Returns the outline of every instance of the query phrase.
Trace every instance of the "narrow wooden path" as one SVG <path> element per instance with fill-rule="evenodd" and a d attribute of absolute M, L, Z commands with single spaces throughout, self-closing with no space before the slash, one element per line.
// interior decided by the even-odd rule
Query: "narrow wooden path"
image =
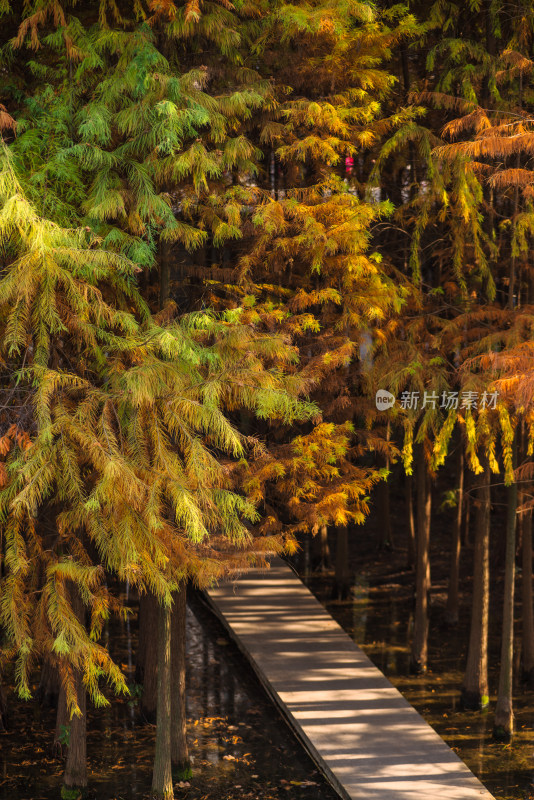
<path fill-rule="evenodd" d="M 451 749 L 402 696 L 332 618 L 288 566 L 279 559 L 274 559 L 270 571 L 252 570 L 235 582 L 224 583 L 208 592 L 213 607 L 252 664 L 256 672 L 313 758 L 342 797 L 362 800 L 492 800 L 492 796 Z"/>

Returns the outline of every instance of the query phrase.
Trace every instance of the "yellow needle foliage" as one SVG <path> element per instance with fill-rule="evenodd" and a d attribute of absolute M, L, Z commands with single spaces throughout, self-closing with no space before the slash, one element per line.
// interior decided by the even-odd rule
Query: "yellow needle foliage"
<path fill-rule="evenodd" d="M 203 585 L 265 550 L 279 550 L 285 542 L 279 537 L 253 538 L 249 525 L 258 518 L 253 502 L 234 490 L 233 471 L 254 443 L 240 435 L 226 414 L 242 409 L 260 418 L 277 419 L 286 424 L 317 413 L 314 407 L 298 400 L 298 379 L 285 377 L 285 368 L 296 356 L 284 337 L 262 335 L 236 311 L 218 317 L 206 312 L 163 324 L 152 319 L 133 284 L 134 265 L 121 256 L 106 251 L 84 230 L 67 230 L 40 218 L 21 190 L 5 147 L 0 164 L 0 237 L 5 266 L 0 283 L 0 348 L 4 387 L 14 401 L 0 443 L 4 481 L 0 493 L 4 564 L 0 590 L 0 621 L 8 637 L 4 655 L 16 657 L 18 689 L 24 697 L 30 694 L 29 672 L 34 659 L 45 655 L 61 665 L 71 708 L 76 709 L 71 668 L 83 668 L 85 685 L 95 703 L 105 703 L 98 680 L 105 676 L 117 690 L 125 691 L 124 678 L 98 640 L 103 624 L 115 603 L 105 582 L 108 571 L 168 603 L 179 581 L 188 575 Z M 69 599 L 69 585 L 75 583 L 92 618 L 86 628 L 75 615 Z"/>

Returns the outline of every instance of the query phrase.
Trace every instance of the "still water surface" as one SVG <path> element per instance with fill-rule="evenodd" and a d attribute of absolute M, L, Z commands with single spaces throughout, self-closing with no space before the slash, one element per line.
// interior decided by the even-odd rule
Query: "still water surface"
<path fill-rule="evenodd" d="M 304 581 L 344 629 L 428 722 L 457 753 L 487 787 L 497 800 L 534 800 L 534 692 L 526 690 L 516 679 L 514 702 L 516 732 L 512 744 L 502 745 L 492 740 L 493 719 L 496 697 L 492 693 L 490 709 L 484 712 L 462 712 L 459 705 L 460 691 L 466 659 L 466 647 L 469 624 L 469 607 L 463 607 L 459 626 L 452 631 L 443 624 L 439 586 L 435 586 L 429 642 L 429 671 L 420 677 L 409 674 L 410 645 L 413 625 L 413 598 L 410 579 L 401 573 L 378 578 L 376 572 L 359 571 L 355 575 L 350 599 L 344 602 L 333 600 L 333 576 L 330 572 L 323 575 L 311 571 L 304 551 L 295 562 Z M 495 691 L 498 684 L 499 636 L 490 639 L 490 687 Z M 499 593 L 495 592 L 496 612 L 500 601 Z M 515 673 L 520 673 L 516 662 Z"/>
<path fill-rule="evenodd" d="M 188 785 L 176 786 L 175 797 L 191 800 L 278 800 L 337 800 L 337 795 L 318 772 L 269 699 L 248 665 L 219 623 L 197 597 L 191 600 L 187 616 L 188 734 L 194 774 Z M 109 709 L 89 710 L 87 745 L 90 779 L 90 798 L 101 800 L 142 800 L 150 791 L 155 727 L 136 725 L 136 706 L 125 700 L 113 699 Z M 40 711 L 34 704 L 20 703 L 11 731 L 0 735 L 0 800 L 50 800 L 59 798 L 64 761 L 50 756 L 49 747 L 54 728 L 54 711 Z M 133 676 L 134 624 L 117 623 L 107 642 L 112 656 L 129 676 Z"/>

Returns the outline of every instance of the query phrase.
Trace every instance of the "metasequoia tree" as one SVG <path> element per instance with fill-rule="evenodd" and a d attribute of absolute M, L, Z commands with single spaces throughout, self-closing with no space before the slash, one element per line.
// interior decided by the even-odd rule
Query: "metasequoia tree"
<path fill-rule="evenodd" d="M 487 652 L 489 609 L 489 545 L 490 523 L 490 470 L 487 464 L 479 477 L 477 491 L 477 506 L 475 514 L 475 529 L 471 627 L 466 669 L 462 686 L 462 704 L 465 709 L 478 709 L 486 707 L 489 703 Z"/>
<path fill-rule="evenodd" d="M 20 24 L 15 53 L 33 100 L 17 112 L 19 134 L 12 146 L 29 196 L 42 198 L 41 211 L 59 222 L 84 221 L 90 244 L 132 259 L 140 270 L 157 263 L 160 275 L 157 305 L 163 306 L 171 290 L 169 271 L 169 242 L 178 242 L 188 249 L 203 243 L 208 235 L 216 248 L 241 235 L 241 215 L 254 195 L 247 186 L 234 185 L 236 176 L 249 181 L 260 155 L 242 135 L 230 136 L 264 99 L 266 83 L 243 70 L 242 91 L 214 95 L 202 91 L 213 78 L 209 70 L 191 59 L 189 72 L 178 71 L 165 55 L 172 57 L 171 39 L 189 38 L 191 18 L 173 14 L 170 4 L 151 20 L 152 29 L 142 24 L 132 31 L 123 28 L 123 19 L 104 27 L 89 8 L 79 18 L 71 14 L 59 18 L 34 11 Z M 307 214 L 308 240 L 298 242 L 298 228 L 307 210 L 293 212 L 290 200 L 284 212 L 293 222 L 295 243 L 307 269 L 328 256 L 333 265 L 338 249 L 343 260 L 357 268 L 357 280 L 367 297 L 352 303 L 354 322 L 338 322 L 357 330 L 359 318 L 371 319 L 392 303 L 392 285 L 382 281 L 372 260 L 359 257 L 366 248 L 365 229 L 373 215 L 369 206 L 356 207 L 355 199 L 333 181 L 335 199 L 329 203 L 330 188 L 314 189 L 307 202 L 317 207 Z M 364 518 L 366 491 L 379 476 L 372 469 L 356 470 L 348 458 L 335 490 L 330 479 L 336 470 L 333 461 L 348 452 L 350 425 L 337 430 L 328 426 L 312 437 L 307 454 L 316 453 L 322 437 L 332 435 L 328 467 L 311 464 L 317 484 L 316 499 L 328 493 L 317 513 L 310 492 L 301 508 L 313 508 L 313 515 L 294 514 L 301 528 L 315 523 Z M 161 442 L 182 435 L 187 443 L 190 433 L 149 425 L 155 406 L 146 410 L 141 402 L 136 425 L 146 430 L 150 442 L 138 446 L 145 476 L 155 469 L 178 473 L 176 457 L 161 448 Z M 308 387 L 347 360 L 354 347 L 347 333 L 333 336 L 334 353 L 319 353 L 318 363 L 305 374 L 295 375 L 285 388 Z M 268 300 L 240 316 L 246 332 L 285 316 L 283 305 L 273 316 Z M 233 22 L 228 10 L 215 8 L 199 20 L 198 34 L 203 37 L 218 17 L 222 49 L 235 46 L 235 37 L 224 44 L 224 29 Z M 45 47 L 48 63 L 39 88 L 31 86 L 32 65 L 24 63 L 26 48 Z M 232 415 L 247 407 L 235 391 L 211 387 Z M 279 324 L 284 336 L 318 328 L 311 315 L 293 313 L 293 331 Z M 275 385 L 261 389 L 259 417 L 270 418 L 280 399 L 268 391 Z M 125 422 L 118 408 L 119 435 L 109 421 L 102 429 L 118 453 Z M 280 337 L 270 334 L 261 340 L 265 347 L 278 342 L 266 360 L 280 365 Z M 136 362 L 138 379 L 155 374 L 145 351 Z M 156 769 L 154 791 L 168 792 L 167 771 Z M 226 359 L 232 338 L 213 328 L 208 336 L 225 342 L 220 352 Z M 317 235 L 325 224 L 335 235 L 326 250 Z M 301 444 L 295 441 L 290 469 L 296 474 Z M 95 513 L 112 512 L 102 490 Z M 257 230 L 266 229 L 262 208 L 254 201 L 261 214 L 252 221 Z M 330 301 L 328 292 L 305 300 L 323 306 Z M 341 153 L 351 142 L 346 134 L 335 147 Z M 314 238 L 320 243 L 317 253 L 305 254 Z M 253 243 L 254 258 L 261 258 L 262 241 Z M 375 309 L 368 310 L 367 296 L 376 292 Z M 323 137 L 339 124 L 325 120 Z M 192 560 L 188 568 L 199 579 L 198 561 Z M 161 594 L 161 587 L 147 583 L 150 593 Z M 150 278 L 146 277 L 146 296 L 152 301 Z M 187 514 L 180 522 L 188 531 L 192 523 Z M 296 414 L 284 412 L 282 420 L 289 424 Z M 129 387 L 117 385 L 116 391 L 137 393 Z M 340 263 L 336 270 L 341 281 L 345 264 Z M 325 140 L 326 161 L 333 145 Z M 353 447 L 353 454 L 364 447 L 363 440 Z M 227 382 L 233 369 L 225 362 Z M 187 483 L 189 504 L 194 486 Z M 108 414 L 115 407 L 102 400 Z M 123 504 L 113 514 L 128 513 Z M 65 367 L 65 356 L 60 356 L 57 366 Z M 294 156 L 288 150 L 285 158 L 289 164 Z M 294 524 L 286 530 L 288 536 L 297 529 Z M 319 36 L 321 28 L 318 18 L 314 24 Z M 163 489 L 155 485 L 153 496 Z M 162 654 L 169 643 L 161 642 Z"/>
<path fill-rule="evenodd" d="M 462 527 L 465 508 L 464 486 L 465 482 L 465 461 L 463 443 L 461 439 L 457 449 L 457 480 L 458 486 L 456 494 L 456 509 L 452 542 L 446 613 L 447 623 L 452 626 L 457 625 L 459 619 L 460 559 L 462 541 Z"/>
<path fill-rule="evenodd" d="M 19 134 L 12 147 L 22 165 L 28 193 L 45 197 L 47 214 L 82 221 L 102 239 L 103 246 L 128 256 L 143 270 L 156 263 L 160 271 L 159 306 L 171 295 L 169 243 L 175 243 L 187 251 L 202 246 L 222 253 L 234 240 L 246 239 L 247 248 L 239 254 L 237 297 L 250 306 L 244 321 L 290 333 L 298 344 L 302 361 L 314 358 L 307 377 L 317 383 L 328 371 L 342 377 L 336 421 L 345 422 L 345 368 L 368 321 L 380 317 L 396 298 L 393 284 L 380 275 L 379 264 L 366 254 L 368 226 L 380 211 L 358 201 L 330 170 L 353 147 L 354 134 L 364 140 L 364 128 L 376 112 L 376 105 L 366 105 L 370 84 L 378 94 L 387 90 L 391 79 L 371 63 L 403 32 L 376 34 L 371 7 L 353 9 L 350 23 L 344 20 L 345 7 L 331 9 L 334 27 L 324 26 L 318 10 L 304 4 L 290 27 L 303 70 L 310 75 L 312 46 L 319 56 L 325 46 L 335 45 L 341 32 L 351 51 L 342 57 L 341 46 L 332 65 L 341 83 L 336 89 L 323 73 L 318 94 L 304 103 L 288 101 L 273 120 L 270 108 L 287 92 L 281 73 L 274 88 L 259 71 L 235 69 L 236 60 L 251 45 L 248 22 L 231 9 L 218 5 L 195 12 L 177 8 L 171 3 L 154 5 L 143 24 L 130 31 L 128 14 L 99 25 L 95 11 L 65 14 L 60 36 L 56 18 L 35 12 L 22 22 L 15 44 L 17 57 L 29 83 L 33 64 L 24 64 L 25 47 L 45 47 L 50 64 L 40 87 L 31 87 L 33 101 L 18 112 Z M 274 201 L 254 183 L 265 157 L 257 145 L 268 142 L 276 146 L 276 163 L 299 163 L 321 181 L 303 193 Z M 207 36 L 224 55 L 224 68 L 199 65 L 191 41 Z M 268 60 L 267 41 L 273 41 L 282 22 L 278 14 L 262 13 L 259 46 Z M 295 262 L 295 277 L 290 295 L 275 288 L 282 263 Z M 347 88 L 343 69 L 364 42 L 369 52 L 361 53 Z M 149 274 L 143 291 L 149 302 L 157 303 Z M 192 51 L 178 62 L 175 43 L 181 43 Z M 246 135 L 260 124 L 262 132 L 256 144 Z M 206 279 L 212 293 L 217 270 L 210 267 Z M 326 183 L 318 175 L 323 165 L 333 174 Z M 287 185 L 303 183 L 299 172 L 289 176 Z M 262 269 L 269 274 L 266 287 L 259 284 Z M 201 304 L 214 300 L 204 292 Z M 221 286 L 226 302 L 229 286 Z M 272 68 L 260 61 L 264 72 Z M 321 523 L 335 522 L 332 515 Z"/>
<path fill-rule="evenodd" d="M 494 738 L 500 741 L 509 741 L 513 734 L 513 707 L 512 703 L 513 681 L 514 625 L 515 571 L 518 494 L 517 483 L 514 479 L 508 489 L 506 532 L 505 574 L 501 658 L 498 694 L 494 723 Z M 515 470 L 517 463 L 517 439 L 511 423 L 509 432 L 508 443 L 512 459 L 511 470 Z"/>
<path fill-rule="evenodd" d="M 504 361 L 519 343 L 531 338 L 530 284 L 531 182 L 527 163 L 531 153 L 531 122 L 526 99 L 530 96 L 531 72 L 532 12 L 520 3 L 518 15 L 508 16 L 500 3 L 486 3 L 476 9 L 468 4 L 437 3 L 424 10 L 427 59 L 400 53 L 405 91 L 411 90 L 412 112 L 380 149 L 370 181 L 396 204 L 395 227 L 385 224 L 376 242 L 393 267 L 410 275 L 421 288 L 421 313 L 434 316 L 434 335 L 421 342 L 424 351 L 414 359 L 416 364 L 430 352 L 444 361 L 444 389 L 482 392 L 490 388 L 479 376 L 480 362 L 473 362 L 459 375 L 457 366 L 474 355 L 499 349 Z M 479 419 L 462 412 L 449 414 L 434 442 L 436 465 L 445 461 L 452 431 L 460 421 L 463 442 L 462 453 L 470 470 L 479 471 L 473 450 L 483 451 L 493 473 L 500 470 L 494 452 L 499 436 L 503 445 L 503 461 L 509 490 L 508 557 L 505 572 L 505 610 L 503 628 L 502 688 L 499 694 L 499 708 L 510 708 L 510 646 L 513 628 L 513 533 L 516 515 L 515 480 L 509 466 L 509 430 L 504 422 L 512 401 L 500 405 L 501 420 L 492 417 L 489 432 L 482 434 L 484 415 Z M 464 690 L 474 692 L 475 706 L 488 693 L 484 662 L 487 636 L 487 546 L 489 519 L 488 471 L 486 466 L 477 515 L 477 551 L 470 653 Z M 451 600 L 457 607 L 459 509 L 451 557 Z M 407 336 L 405 330 L 411 323 L 401 316 L 401 351 Z M 474 431 L 479 429 L 486 444 L 476 444 Z"/>
<path fill-rule="evenodd" d="M 231 136 L 240 120 L 261 102 L 265 88 L 244 69 L 242 73 L 242 91 L 226 91 L 218 97 L 202 91 L 211 76 L 207 67 L 194 65 L 194 57 L 187 72 L 172 59 L 172 40 L 182 37 L 177 18 L 154 16 L 132 30 L 129 17 L 98 21 L 96 2 L 92 12 L 88 6 L 79 15 L 30 13 L 20 25 L 14 54 L 28 81 L 33 100 L 18 111 L 18 137 L 12 145 L 30 197 L 42 198 L 41 211 L 59 222 L 83 221 L 99 246 L 133 259 L 139 269 L 148 269 L 156 263 L 160 271 L 159 306 L 164 306 L 169 294 L 169 242 L 179 242 L 192 249 L 206 239 L 205 220 L 196 228 L 177 216 L 173 203 L 186 205 L 189 186 L 195 195 L 207 187 L 207 181 L 236 170 L 243 174 L 255 171 L 249 157 L 253 151 L 242 136 Z M 154 641 L 142 642 L 145 651 L 143 713 L 147 719 L 155 717 L 156 649 Z M 217 31 L 223 51 L 234 48 L 236 37 L 225 38 L 224 30 L 235 17 L 222 7 L 206 15 L 197 32 L 201 37 L 211 30 L 218 14 L 222 25 Z M 219 244 L 235 236 L 236 226 L 230 224 L 240 207 L 227 198 L 227 224 L 214 216 L 208 226 Z M 31 73 L 38 66 L 24 62 L 28 48 L 45 48 L 47 65 L 41 73 L 40 87 L 31 86 Z M 234 392 L 226 391 L 224 400 L 232 410 L 244 407 Z M 142 596 L 141 605 L 157 606 L 152 590 Z M 145 296 L 152 300 L 150 277 L 146 276 Z M 264 392 L 262 403 L 278 404 Z M 279 364 L 279 355 L 273 352 L 272 365 Z M 156 625 L 147 628 L 155 634 Z M 183 655 L 183 642 L 177 649 Z"/>
<path fill-rule="evenodd" d="M 532 685 L 534 674 L 534 607 L 532 585 L 532 509 L 526 506 L 527 493 L 522 493 L 521 496 L 519 521 L 521 526 L 522 554 L 521 596 L 522 610 L 522 641 L 521 654 L 523 679 L 528 686 Z"/>
<path fill-rule="evenodd" d="M 370 394 L 378 388 L 386 388 L 398 398 L 399 402 L 388 412 L 393 438 L 403 441 L 402 458 L 405 471 L 409 477 L 415 471 L 415 593 L 415 610 L 410 665 L 414 673 L 427 670 L 429 617 L 429 600 L 431 587 L 430 562 L 431 511 L 432 503 L 432 480 L 436 470 L 434 444 L 447 419 L 447 411 L 440 407 L 440 400 L 451 391 L 454 378 L 445 359 L 441 342 L 444 321 L 434 312 L 438 302 L 433 298 L 426 299 L 428 314 L 419 314 L 424 299 L 420 289 L 415 284 L 407 293 L 407 306 L 410 310 L 408 321 L 404 321 L 403 314 L 392 314 L 382 328 L 380 341 L 375 349 L 374 364 L 368 375 Z M 399 282 L 406 283 L 404 276 L 398 276 Z"/>
<path fill-rule="evenodd" d="M 359 456 L 372 449 L 388 451 L 379 432 L 365 430 L 362 421 L 370 407 L 359 391 L 359 346 L 400 301 L 396 286 L 369 247 L 370 226 L 388 212 L 389 207 L 364 202 L 358 189 L 343 179 L 345 157 L 356 158 L 376 135 L 378 101 L 391 87 L 391 77 L 377 65 L 393 42 L 406 35 L 409 22 L 378 28 L 376 11 L 368 4 L 330 6 L 301 2 L 292 9 L 257 9 L 258 21 L 241 20 L 241 57 L 248 59 L 247 48 L 253 47 L 257 86 L 266 92 L 257 109 L 237 122 L 241 152 L 248 153 L 249 167 L 230 166 L 223 180 L 214 173 L 207 175 L 205 184 L 181 186 L 182 210 L 189 223 L 210 232 L 202 256 L 192 258 L 182 254 L 177 299 L 190 287 L 190 301 L 225 308 L 244 304 L 245 317 L 268 332 L 278 330 L 290 335 L 300 354 L 301 376 L 309 379 L 314 399 L 322 406 L 325 423 L 312 430 L 282 429 L 272 434 L 266 430 L 269 448 L 252 479 L 265 495 L 265 517 L 261 524 L 266 530 L 320 531 L 330 524 L 345 538 L 348 523 L 363 521 L 367 506 L 359 500 L 385 471 L 358 467 Z M 221 75 L 210 73 L 210 86 L 221 87 Z M 250 422 L 242 417 L 240 423 L 245 431 Z M 199 11 L 199 31 L 203 23 L 203 12 Z"/>
<path fill-rule="evenodd" d="M 246 443 L 221 410 L 243 408 L 263 419 L 277 417 L 284 423 L 307 418 L 314 409 L 296 399 L 297 378 L 285 379 L 282 366 L 294 360 L 294 352 L 281 337 L 266 337 L 241 324 L 239 311 L 220 319 L 206 313 L 161 326 L 152 320 L 131 279 L 135 264 L 102 248 L 82 230 L 66 230 L 43 220 L 26 200 L 14 174 L 7 150 L 2 153 L 0 232 L 5 249 L 5 267 L 0 286 L 2 310 L 2 353 L 9 370 L 5 386 L 16 397 L 27 392 L 23 413 L 14 405 L 12 422 L 2 441 L 4 457 L 1 499 L 5 527 L 1 617 L 7 636 L 7 654 L 16 660 L 18 689 L 23 698 L 30 696 L 29 673 L 36 657 L 58 659 L 70 714 L 84 717 L 76 680 L 77 669 L 94 703 L 107 703 L 98 683 L 104 674 L 119 691 L 126 691 L 123 675 L 97 640 L 103 624 L 115 604 L 104 583 L 104 568 L 143 590 L 149 589 L 169 608 L 174 591 L 188 575 L 201 584 L 247 560 L 246 550 L 278 550 L 284 543 L 283 536 L 254 538 L 243 520 L 257 518 L 252 502 L 232 489 L 232 460 L 244 456 Z M 91 615 L 87 629 L 69 597 L 72 586 Z M 227 454 L 226 464 L 215 458 L 212 448 Z"/>

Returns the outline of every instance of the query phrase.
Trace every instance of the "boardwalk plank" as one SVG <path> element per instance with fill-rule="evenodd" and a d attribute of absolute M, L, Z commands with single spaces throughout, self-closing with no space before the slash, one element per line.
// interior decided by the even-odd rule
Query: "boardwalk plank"
<path fill-rule="evenodd" d="M 208 592 L 214 608 L 249 659 L 258 675 L 316 762 L 343 798 L 358 800 L 492 800 L 492 796 L 467 767 L 338 625 L 286 564 L 279 559 L 273 559 L 270 571 L 252 570 L 235 582 L 224 583 Z"/>

